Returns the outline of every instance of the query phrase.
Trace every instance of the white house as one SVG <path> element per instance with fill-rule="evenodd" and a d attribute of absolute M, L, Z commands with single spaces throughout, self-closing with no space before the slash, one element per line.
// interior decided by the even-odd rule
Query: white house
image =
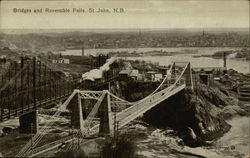
<path fill-rule="evenodd" d="M 163 79 L 163 74 L 159 73 L 156 73 L 153 81 L 159 81 Z"/>
<path fill-rule="evenodd" d="M 0 59 L 4 59 L 8 57 L 5 55 L 0 55 Z"/>
<path fill-rule="evenodd" d="M 154 81 L 159 81 L 163 79 L 163 74 L 161 73 L 159 73 L 155 71 L 148 71 L 147 73 L 146 71 L 146 76 L 147 80 L 153 81 L 156 82 Z"/>

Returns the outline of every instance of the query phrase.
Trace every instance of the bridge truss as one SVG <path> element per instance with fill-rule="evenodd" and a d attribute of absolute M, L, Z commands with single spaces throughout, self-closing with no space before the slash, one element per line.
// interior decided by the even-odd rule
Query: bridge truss
<path fill-rule="evenodd" d="M 97 82 L 85 81 L 87 80 L 81 81 L 81 74 L 77 75 L 73 77 L 66 77 L 64 71 L 60 68 L 51 63 L 41 56 L 32 58 L 28 57 L 21 57 L 20 63 L 16 62 L 7 63 L 6 69 L 0 73 L 0 122 L 12 118 L 10 117 L 19 116 L 28 113 L 31 111 L 54 104 L 62 100 L 66 100 L 70 95 L 74 89 L 90 89 L 104 84 L 118 76 L 118 70 L 114 69 L 107 72 L 106 78 L 102 79 Z M 99 64 L 104 64 L 103 61 L 99 61 Z"/>
<path fill-rule="evenodd" d="M 96 136 L 102 133 L 109 134 L 114 132 L 115 123 L 119 121 L 119 128 L 123 127 L 147 111 L 163 101 L 187 87 L 193 88 L 191 70 L 190 63 L 185 63 L 184 66 L 178 66 L 178 63 L 173 63 L 168 73 L 165 77 L 160 85 L 150 94 L 144 98 L 138 101 L 134 102 L 130 102 L 120 98 L 115 95 L 107 90 L 100 91 L 74 90 L 72 94 L 68 98 L 65 102 L 58 107 L 58 111 L 49 119 L 59 116 L 62 110 L 65 109 L 74 96 L 77 96 L 77 105 L 79 117 L 79 121 L 80 125 L 78 131 L 77 129 L 81 141 L 88 136 Z M 17 155 L 17 157 L 31 156 L 35 156 L 44 152 L 50 149 L 58 147 L 61 143 L 68 142 L 72 142 L 69 148 L 76 149 L 77 145 L 73 143 L 77 138 L 70 136 L 63 139 L 59 141 L 55 144 L 54 143 L 45 145 L 39 148 L 33 149 L 42 139 L 45 135 L 44 134 L 48 130 L 48 126 L 52 124 L 52 121 L 48 121 L 47 125 L 41 129 L 39 131 L 32 139 L 33 143 L 32 145 L 31 140 L 23 147 Z M 82 104 L 82 100 L 95 100 L 96 102 L 86 118 L 87 119 L 83 119 Z M 100 121 L 96 121 L 98 111 L 103 113 L 104 117 L 100 117 Z M 121 111 L 115 111 L 119 106 Z M 103 104 L 104 101 L 107 104 Z M 36 152 L 34 155 L 34 149 Z"/>

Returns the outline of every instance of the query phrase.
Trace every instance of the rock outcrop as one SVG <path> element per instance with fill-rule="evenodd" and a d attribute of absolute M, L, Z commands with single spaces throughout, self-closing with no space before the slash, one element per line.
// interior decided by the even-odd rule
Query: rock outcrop
<path fill-rule="evenodd" d="M 203 84 L 198 84 L 197 89 L 192 90 L 190 89 L 186 89 L 164 101 L 147 112 L 144 115 L 142 119 L 148 123 L 154 126 L 162 128 L 170 127 L 176 130 L 183 139 L 186 144 L 192 146 L 197 146 L 207 144 L 207 142 L 215 139 L 221 136 L 229 130 L 231 126 L 224 120 L 236 115 L 244 115 L 247 113 L 237 105 L 237 99 L 231 97 L 226 89 L 221 89 L 221 87 L 209 87 Z M 148 95 L 157 87 L 158 83 L 146 83 L 130 81 L 120 81 L 119 84 L 119 89 L 115 91 L 120 94 L 125 99 L 131 101 L 135 101 L 140 99 Z"/>
<path fill-rule="evenodd" d="M 225 106 L 227 103 L 226 101 L 210 94 L 214 94 L 212 90 L 204 91 L 200 89 L 200 93 L 196 95 L 195 92 L 189 89 L 186 89 L 166 100 L 153 108 L 144 115 L 144 120 L 149 123 L 157 126 L 163 128 L 169 126 L 178 131 L 187 145 L 194 146 L 205 144 L 206 141 L 212 140 L 220 136 L 226 132 L 230 129 L 230 125 L 226 123 L 221 113 L 221 108 L 217 105 L 219 104 L 213 105 L 217 102 Z M 204 95 L 210 96 L 206 98 Z M 214 99 L 210 98 L 214 96 Z"/>

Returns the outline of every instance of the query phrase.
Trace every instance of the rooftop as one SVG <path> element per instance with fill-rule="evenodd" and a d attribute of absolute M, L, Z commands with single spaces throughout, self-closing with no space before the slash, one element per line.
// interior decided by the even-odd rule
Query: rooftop
<path fill-rule="evenodd" d="M 118 73 L 121 74 L 130 74 L 131 72 L 131 70 L 122 70 Z"/>

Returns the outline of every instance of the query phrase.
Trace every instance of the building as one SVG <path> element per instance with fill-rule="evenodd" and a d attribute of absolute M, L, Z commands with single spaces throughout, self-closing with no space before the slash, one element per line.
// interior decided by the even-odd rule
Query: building
<path fill-rule="evenodd" d="M 214 75 L 210 74 L 202 73 L 204 74 L 199 74 L 200 80 L 200 82 L 208 86 L 212 85 L 213 81 L 213 76 Z"/>
<path fill-rule="evenodd" d="M 52 63 L 61 63 L 70 64 L 70 60 L 66 58 L 59 58 L 57 59 L 52 59 Z"/>
<path fill-rule="evenodd" d="M 156 73 L 153 81 L 161 81 L 163 78 L 163 74 L 160 73 Z"/>
<path fill-rule="evenodd" d="M 0 63 L 6 63 L 7 59 L 6 60 L 7 56 L 5 55 L 0 55 Z"/>
<path fill-rule="evenodd" d="M 84 49 L 86 48 L 82 47 L 82 58 L 84 55 Z"/>
<path fill-rule="evenodd" d="M 122 77 L 126 78 L 129 77 L 130 73 L 131 75 L 132 70 L 122 70 L 119 72 L 119 76 Z"/>
<path fill-rule="evenodd" d="M 131 70 L 131 74 L 130 72 L 129 77 L 130 77 L 135 80 L 141 80 L 139 81 L 143 80 L 143 78 L 142 74 L 139 73 L 139 70 L 133 69 L 135 70 Z"/>
<path fill-rule="evenodd" d="M 119 76 L 122 78 L 131 78 L 137 81 L 142 81 L 144 79 L 143 75 L 139 73 L 139 70 L 135 69 L 131 70 L 123 70 L 119 72 Z"/>
<path fill-rule="evenodd" d="M 167 73 L 169 69 L 168 67 L 164 67 L 160 66 L 161 67 L 158 67 L 160 73 L 164 74 L 162 75 L 167 75 Z"/>
<path fill-rule="evenodd" d="M 197 68 L 192 68 L 194 72 L 201 73 L 211 74 L 217 72 L 222 72 L 226 70 L 224 67 L 195 67 Z"/>
<path fill-rule="evenodd" d="M 8 57 L 5 55 L 0 55 L 0 59 L 6 59 Z"/>
<path fill-rule="evenodd" d="M 150 71 L 146 72 L 145 76 L 146 74 L 145 78 L 146 76 L 146 80 L 153 81 L 154 82 L 159 81 L 163 79 L 163 74 L 161 73 L 159 73 L 155 71 Z"/>

